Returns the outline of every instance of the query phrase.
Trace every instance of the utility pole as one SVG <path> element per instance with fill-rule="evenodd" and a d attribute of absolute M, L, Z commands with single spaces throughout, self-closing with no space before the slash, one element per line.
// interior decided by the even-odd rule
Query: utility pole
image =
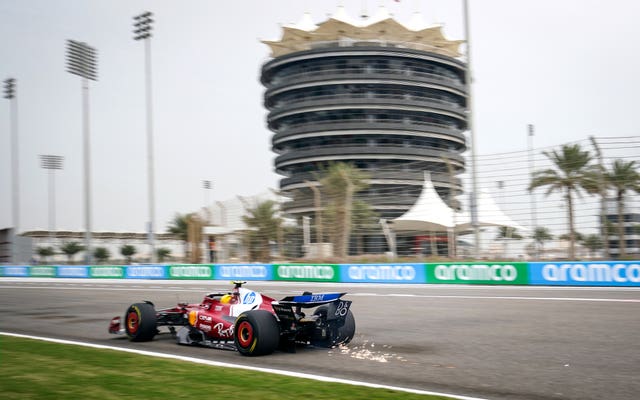
<path fill-rule="evenodd" d="M 82 91 L 83 131 L 84 176 L 84 197 L 85 231 L 85 241 L 86 263 L 91 265 L 92 259 L 92 254 L 91 243 L 92 239 L 91 210 L 90 143 L 89 104 L 89 80 L 97 81 L 97 54 L 96 50 L 85 43 L 71 40 L 67 40 L 67 72 L 81 77 Z"/>
<path fill-rule="evenodd" d="M 467 111 L 468 113 L 467 124 L 471 139 L 472 185 L 472 192 L 470 198 L 471 221 L 473 226 L 475 247 L 475 257 L 479 259 L 481 246 L 480 239 L 480 231 L 478 213 L 477 195 L 478 191 L 477 178 L 477 152 L 475 129 L 473 117 L 472 75 L 471 58 L 471 39 L 469 19 L 469 13 L 468 0 L 463 0 L 464 18 L 464 26 L 466 46 L 467 68 L 465 83 L 467 94 Z"/>
<path fill-rule="evenodd" d="M 151 12 L 146 11 L 134 17 L 134 40 L 143 40 L 145 45 L 145 71 L 146 93 L 146 117 L 148 180 L 148 192 L 149 212 L 148 233 L 151 256 L 151 262 L 156 263 L 155 240 L 155 190 L 154 167 L 153 123 L 152 96 L 151 49 L 150 42 L 153 21 Z"/>
<path fill-rule="evenodd" d="M 534 163 L 533 150 L 534 125 L 528 123 L 528 136 L 527 134 L 528 142 L 528 156 L 529 174 L 529 178 L 532 179 L 535 167 Z M 535 195 L 533 191 L 530 191 L 530 217 L 531 221 L 532 231 L 534 234 L 537 227 L 537 215 Z M 536 252 L 536 257 L 539 257 L 537 245 L 536 243 L 535 248 Z"/>
<path fill-rule="evenodd" d="M 600 218 L 601 222 L 600 229 L 604 250 L 604 255 L 607 260 L 610 257 L 608 235 L 606 211 L 607 194 L 607 190 L 605 178 L 605 168 L 601 151 L 596 141 L 595 137 L 591 136 L 589 138 L 595 150 L 599 166 L 599 193 L 601 197 L 601 203 Z"/>
<path fill-rule="evenodd" d="M 53 245 L 56 235 L 56 223 L 55 214 L 56 210 L 55 201 L 55 170 L 62 170 L 64 157 L 56 155 L 40 155 L 41 165 L 42 168 L 48 170 L 49 190 L 48 189 L 49 195 L 49 240 L 51 245 Z"/>
<path fill-rule="evenodd" d="M 12 243 L 11 252 L 11 263 L 18 263 L 18 250 L 17 239 L 20 223 L 19 219 L 20 215 L 19 186 L 19 146 L 18 137 L 17 100 L 15 91 L 16 79 L 12 78 L 7 78 L 4 82 L 4 98 L 10 100 L 10 118 L 11 146 L 12 191 L 12 226 L 13 224 L 11 243 Z"/>

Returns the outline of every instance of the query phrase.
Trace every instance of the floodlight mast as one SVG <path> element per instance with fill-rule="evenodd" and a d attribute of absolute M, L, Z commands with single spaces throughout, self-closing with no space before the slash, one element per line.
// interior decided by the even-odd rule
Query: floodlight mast
<path fill-rule="evenodd" d="M 13 236 L 11 239 L 11 263 L 18 263 L 18 247 L 16 241 L 20 224 L 19 178 L 19 153 L 18 130 L 17 111 L 16 82 L 16 78 L 8 78 L 4 80 L 4 98 L 9 100 L 10 104 L 11 159 L 12 179 L 12 216 Z"/>
<path fill-rule="evenodd" d="M 63 165 L 64 157 L 56 155 L 40 155 L 41 167 L 44 169 L 48 170 L 49 190 L 49 237 L 50 245 L 52 245 L 56 237 L 56 221 L 55 214 L 56 216 L 55 195 L 55 170 L 63 170 Z"/>
<path fill-rule="evenodd" d="M 134 41 L 143 40 L 145 44 L 145 72 L 146 94 L 146 124 L 148 171 L 148 193 L 149 211 L 148 234 L 151 257 L 151 262 L 156 262 L 155 239 L 155 194 L 154 161 L 153 126 L 151 63 L 151 54 L 150 39 L 152 35 L 152 27 L 153 19 L 151 18 L 153 14 L 149 11 L 146 11 L 133 17 L 134 21 Z"/>
<path fill-rule="evenodd" d="M 67 40 L 67 72 L 81 77 L 82 91 L 83 131 L 84 175 L 84 193 L 85 245 L 86 263 L 91 265 L 92 257 L 92 252 L 91 243 L 92 239 L 91 210 L 90 152 L 89 107 L 89 80 L 97 81 L 97 51 L 85 43 L 72 40 Z"/>

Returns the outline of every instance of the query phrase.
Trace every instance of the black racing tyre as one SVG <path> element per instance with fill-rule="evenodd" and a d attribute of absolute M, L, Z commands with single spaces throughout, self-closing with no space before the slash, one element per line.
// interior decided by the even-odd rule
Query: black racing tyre
<path fill-rule="evenodd" d="M 149 341 L 153 339 L 157 332 L 156 312 L 152 304 L 145 303 L 135 303 L 128 308 L 125 314 L 125 330 L 127 335 L 131 341 L 140 342 Z"/>
<path fill-rule="evenodd" d="M 355 319 L 351 310 L 348 310 L 343 326 L 337 328 L 337 332 L 334 332 L 333 339 L 323 340 L 316 343 L 318 345 L 325 347 L 334 347 L 343 344 L 347 344 L 351 341 L 355 334 Z M 326 319 L 328 310 L 328 306 L 321 306 L 316 309 L 313 315 L 319 315 Z"/>
<path fill-rule="evenodd" d="M 265 310 L 253 310 L 241 314 L 236 320 L 234 327 L 234 341 L 237 349 L 242 355 L 251 356 L 267 355 L 272 353 L 278 346 L 280 341 L 280 329 L 277 320 L 273 314 Z"/>

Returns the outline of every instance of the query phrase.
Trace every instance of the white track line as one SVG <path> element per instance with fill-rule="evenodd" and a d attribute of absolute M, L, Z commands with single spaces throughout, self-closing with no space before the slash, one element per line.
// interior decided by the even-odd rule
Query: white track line
<path fill-rule="evenodd" d="M 523 296 L 502 296 L 460 295 L 428 295 L 404 293 L 387 293 L 356 292 L 347 294 L 350 296 L 359 297 L 392 297 L 415 298 L 442 299 L 458 299 L 469 300 L 467 299 L 500 300 L 539 301 L 580 302 L 631 303 L 640 303 L 640 299 L 595 298 L 575 297 L 545 297 Z M 103 291 L 130 291 L 133 289 L 138 292 L 187 292 L 202 291 L 202 288 L 175 289 L 171 287 L 167 288 L 163 287 L 151 287 L 133 286 L 125 288 L 119 288 L 97 285 L 69 285 L 47 286 L 43 285 L 39 286 L 10 286 L 0 285 L 0 289 L 35 289 L 58 290 L 90 290 L 99 289 Z"/>
<path fill-rule="evenodd" d="M 338 383 L 372 388 L 392 390 L 423 395 L 443 396 L 463 400 L 487 400 L 481 398 L 471 397 L 406 388 L 342 379 L 310 374 L 281 370 L 248 366 L 214 361 L 190 357 L 125 348 L 108 346 L 82 342 L 35 336 L 18 334 L 7 332 L 0 332 L 0 335 L 31 339 L 63 344 L 74 345 L 92 348 L 112 350 L 160 358 L 172 359 L 206 365 L 217 367 L 234 368 L 261 372 L 320 381 Z"/>

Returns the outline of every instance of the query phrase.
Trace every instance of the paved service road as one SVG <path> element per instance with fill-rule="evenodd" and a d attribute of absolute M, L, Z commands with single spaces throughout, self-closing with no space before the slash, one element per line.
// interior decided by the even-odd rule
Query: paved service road
<path fill-rule="evenodd" d="M 638 399 L 640 392 L 640 290 L 633 288 L 553 288 L 415 285 L 319 284 L 266 282 L 253 282 L 245 286 L 276 298 L 309 290 L 314 292 L 347 291 L 356 320 L 356 336 L 347 349 L 300 348 L 297 354 L 277 353 L 266 357 L 246 358 L 234 352 L 176 345 L 167 333 L 148 343 L 135 343 L 107 334 L 108 323 L 112 316 L 122 315 L 129 304 L 142 300 L 152 300 L 158 308 L 172 306 L 179 301 L 199 302 L 205 293 L 231 290 L 228 282 L 66 280 L 52 280 L 0 278 L 0 330 L 178 354 L 219 361 L 316 374 L 404 387 L 496 399 Z"/>

